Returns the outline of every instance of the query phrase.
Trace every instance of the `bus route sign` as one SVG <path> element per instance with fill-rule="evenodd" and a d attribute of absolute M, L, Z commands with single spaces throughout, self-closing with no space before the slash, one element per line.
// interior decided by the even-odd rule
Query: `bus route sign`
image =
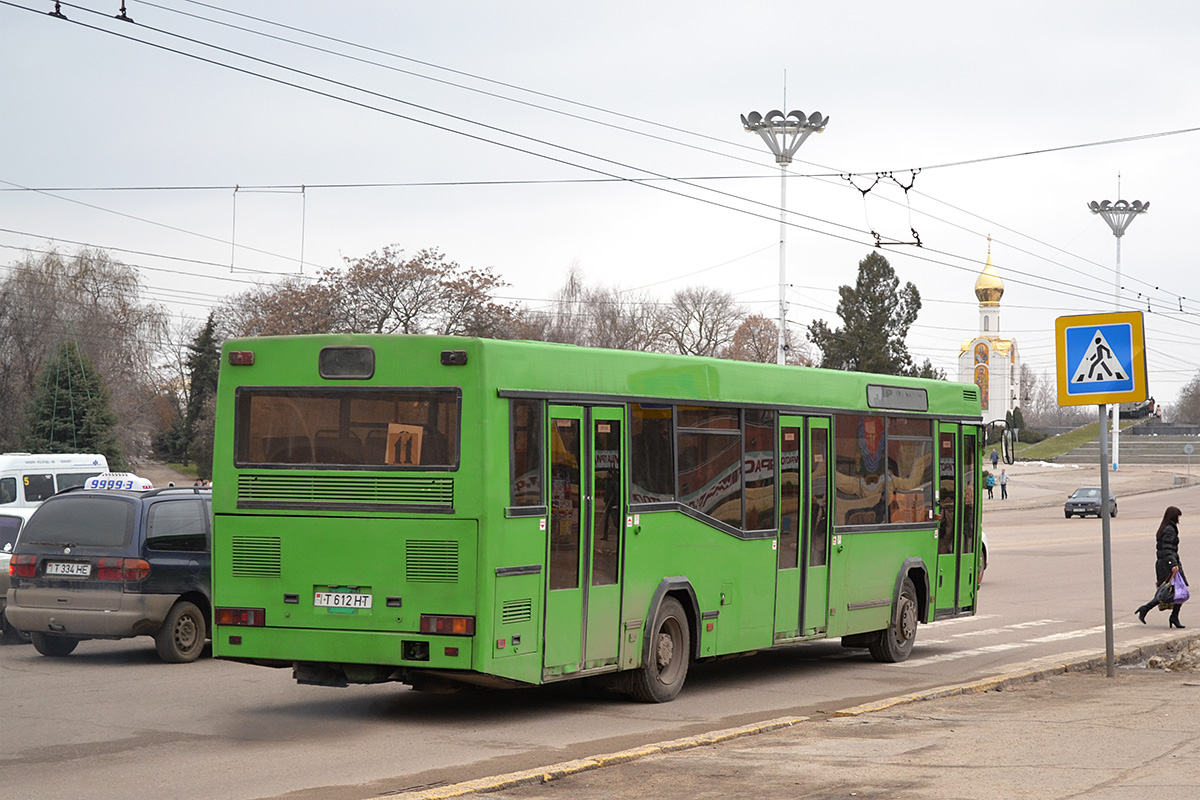
<path fill-rule="evenodd" d="M 1146 401 L 1147 387 L 1143 322 L 1141 312 L 1119 312 L 1115 313 L 1059 317 L 1056 321 L 1056 342 L 1058 401 L 1060 406 L 1095 405 Z"/>

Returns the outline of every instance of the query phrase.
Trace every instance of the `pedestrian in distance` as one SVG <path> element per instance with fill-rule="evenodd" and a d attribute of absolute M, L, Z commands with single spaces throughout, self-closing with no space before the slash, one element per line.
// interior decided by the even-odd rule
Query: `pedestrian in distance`
<path fill-rule="evenodd" d="M 993 471 L 998 467 L 999 455 L 997 451 L 993 449 L 990 455 L 990 459 L 993 466 Z"/>
<path fill-rule="evenodd" d="M 989 499 L 994 499 L 994 495 L 993 493 L 995 482 L 995 476 L 990 473 L 988 473 L 985 478 L 985 485 Z"/>
<path fill-rule="evenodd" d="M 999 482 L 1001 490 L 1001 500 L 1007 499 L 1007 493 L 1008 477 L 1006 473 L 1006 470 L 1002 469 L 999 479 Z"/>
<path fill-rule="evenodd" d="M 1178 551 L 1179 538 L 1178 527 L 1181 512 L 1179 508 L 1171 506 L 1166 509 L 1156 535 L 1156 561 L 1155 565 L 1157 585 L 1159 587 L 1170 581 L 1178 574 L 1186 586 L 1188 583 L 1179 558 Z M 1137 615 L 1142 623 L 1146 622 L 1146 615 L 1150 609 L 1159 604 L 1157 591 L 1154 599 L 1137 609 Z M 1170 627 L 1184 629 L 1178 617 L 1181 603 L 1174 603 L 1169 621 Z"/>

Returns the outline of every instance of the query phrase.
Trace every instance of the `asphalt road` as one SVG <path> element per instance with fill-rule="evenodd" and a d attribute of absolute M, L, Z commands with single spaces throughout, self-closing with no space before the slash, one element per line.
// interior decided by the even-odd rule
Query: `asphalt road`
<path fill-rule="evenodd" d="M 778 717 L 828 712 L 867 701 L 989 676 L 1030 660 L 1104 651 L 1104 625 L 1099 520 L 1063 520 L 1060 505 L 984 513 L 993 556 L 985 578 L 978 617 L 923 626 L 911 660 L 897 665 L 876 665 L 864 651 L 842 649 L 837 642 L 784 647 L 746 658 L 693 667 L 683 694 L 670 705 L 641 705 L 600 695 L 577 684 L 504 692 L 439 695 L 417 693 L 395 684 L 341 689 L 297 686 L 288 672 L 206 660 L 189 665 L 160 664 L 150 639 L 84 643 L 67 659 L 48 659 L 26 646 L 0 647 L 0 689 L 4 696 L 0 730 L 0 773 L 5 797 L 102 800 L 131 791 L 155 798 L 359 798 L 522 769 Z M 1153 532 L 1166 504 L 1184 507 L 1182 555 L 1187 564 L 1190 538 L 1188 509 L 1197 507 L 1198 489 L 1184 489 L 1121 497 L 1119 516 L 1112 524 L 1117 647 L 1130 646 L 1162 634 L 1167 616 L 1155 614 L 1144 627 L 1131 614 L 1153 592 Z"/>

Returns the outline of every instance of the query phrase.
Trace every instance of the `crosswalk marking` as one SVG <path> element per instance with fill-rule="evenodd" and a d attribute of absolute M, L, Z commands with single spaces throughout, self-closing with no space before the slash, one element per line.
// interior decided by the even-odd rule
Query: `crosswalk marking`
<path fill-rule="evenodd" d="M 1050 634 L 1017 642 L 1009 642 L 942 653 L 924 655 L 893 665 L 899 667 L 926 665 L 939 662 L 957 660 L 970 657 L 997 653 L 1029 647 L 1036 645 L 1076 639 L 1105 632 L 1105 625 Z M 947 644 L 954 643 L 953 640 L 976 635 L 993 635 L 1008 631 L 1029 629 L 1052 624 L 1062 624 L 1062 620 L 1047 619 L 1030 621 L 997 628 L 955 634 L 948 638 L 939 640 L 923 640 L 918 637 L 917 647 Z M 1122 629 L 1134 626 L 1133 622 L 1119 622 L 1114 624 L 1114 629 Z"/>

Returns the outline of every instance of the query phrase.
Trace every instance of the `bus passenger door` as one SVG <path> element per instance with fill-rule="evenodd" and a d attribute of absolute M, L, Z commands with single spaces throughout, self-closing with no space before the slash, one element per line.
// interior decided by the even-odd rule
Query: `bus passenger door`
<path fill-rule="evenodd" d="M 803 515 L 802 446 L 804 435 L 804 422 L 802 418 L 780 417 L 780 525 L 777 547 L 776 601 L 774 635 L 776 641 L 800 636 L 803 601 L 802 537 L 801 532 Z"/>
<path fill-rule="evenodd" d="M 807 508 L 805 531 L 802 553 L 806 553 L 804 612 L 803 634 L 808 635 L 826 632 L 828 621 L 829 568 L 828 564 L 831 524 L 829 500 L 831 473 L 829 468 L 830 432 L 829 419 L 812 419 L 810 422 L 805 461 L 807 473 L 804 501 Z"/>
<path fill-rule="evenodd" d="M 978 535 L 981 505 L 979 494 L 977 461 L 979 457 L 978 428 L 963 428 L 961 441 L 959 478 L 961 490 L 959 496 L 962 504 L 961 523 L 958 548 L 960 556 L 957 608 L 962 611 L 974 607 L 978 581 Z"/>
<path fill-rule="evenodd" d="M 955 424 L 940 424 L 938 431 L 938 500 L 939 504 L 937 574 L 935 611 L 945 616 L 973 606 L 976 586 L 976 532 L 978 524 L 978 488 L 976 478 L 977 436 L 974 430 L 968 433 Z"/>
<path fill-rule="evenodd" d="M 623 475 L 623 409 L 551 406 L 549 415 L 550 517 L 548 536 L 544 669 L 546 674 L 567 674 L 617 662 L 620 613 L 620 547 L 624 530 Z"/>

